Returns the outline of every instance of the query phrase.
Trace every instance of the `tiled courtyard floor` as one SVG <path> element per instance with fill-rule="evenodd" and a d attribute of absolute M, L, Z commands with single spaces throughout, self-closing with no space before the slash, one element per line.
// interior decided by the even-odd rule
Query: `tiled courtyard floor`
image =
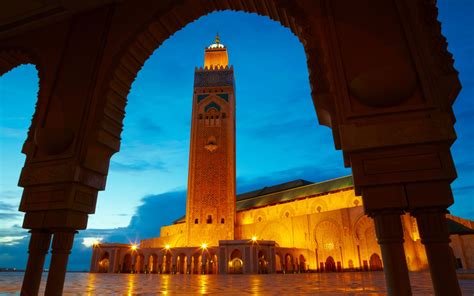
<path fill-rule="evenodd" d="M 300 274 L 248 275 L 197 275 L 113 274 L 68 273 L 64 291 L 64 295 L 102 295 L 106 294 L 125 295 L 150 295 L 154 294 L 175 295 L 197 295 L 201 294 L 222 295 L 339 295 L 386 295 L 383 271 L 371 273 L 339 273 L 317 274 Z M 0 294 L 8 294 L 19 295 L 23 273 L 0 273 Z M 424 272 L 420 273 L 410 273 L 413 295 L 433 295 L 429 273 Z M 474 296 L 474 279 L 460 279 L 463 295 Z M 41 288 L 41 295 L 44 291 L 45 274 Z"/>

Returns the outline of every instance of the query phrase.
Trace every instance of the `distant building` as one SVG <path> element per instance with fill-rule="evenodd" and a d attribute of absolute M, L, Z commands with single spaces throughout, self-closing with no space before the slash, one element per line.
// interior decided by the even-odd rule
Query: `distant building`
<path fill-rule="evenodd" d="M 298 180 L 242 194 L 236 196 L 235 133 L 235 85 L 233 66 L 229 67 L 227 50 L 217 36 L 214 44 L 205 49 L 204 68 L 197 68 L 195 72 L 186 216 L 175 221 L 173 225 L 161 227 L 160 237 L 142 240 L 138 246 L 131 246 L 127 244 L 101 243 L 94 246 L 91 264 L 91 272 L 207 273 L 260 273 L 317 271 L 321 272 L 351 270 L 382 270 L 383 265 L 372 219 L 364 215 L 361 197 L 355 196 L 352 177 L 348 176 L 318 183 Z M 474 222 L 448 215 L 448 224 L 452 239 L 453 260 L 458 268 L 474 268 Z M 419 235 L 415 218 L 407 214 L 401 217 L 404 231 L 406 259 L 410 270 L 428 269 L 427 257 Z"/>

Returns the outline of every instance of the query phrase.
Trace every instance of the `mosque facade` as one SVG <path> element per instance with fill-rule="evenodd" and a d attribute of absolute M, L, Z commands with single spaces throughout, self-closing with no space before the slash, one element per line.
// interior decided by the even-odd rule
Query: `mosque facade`
<path fill-rule="evenodd" d="M 355 195 L 352 177 L 348 176 L 316 183 L 300 180 L 296 180 L 246 193 L 236 195 L 236 162 L 235 109 L 236 99 L 234 71 L 228 62 L 228 52 L 217 36 L 215 42 L 205 49 L 204 67 L 195 69 L 186 214 L 169 225 L 161 227 L 160 236 L 155 238 L 142 239 L 138 245 L 115 243 L 98 243 L 94 244 L 90 272 L 99 272 L 205 274 L 250 273 L 277 273 L 357 271 L 383 270 L 382 256 L 376 237 L 376 231 L 372 218 L 365 215 L 361 197 Z M 447 215 L 450 234 L 453 263 L 459 268 L 474 269 L 474 222 L 454 216 Z M 427 269 L 428 263 L 424 247 L 421 242 L 415 218 L 407 214 L 401 216 L 404 232 L 404 246 L 408 268 L 413 271 Z"/>

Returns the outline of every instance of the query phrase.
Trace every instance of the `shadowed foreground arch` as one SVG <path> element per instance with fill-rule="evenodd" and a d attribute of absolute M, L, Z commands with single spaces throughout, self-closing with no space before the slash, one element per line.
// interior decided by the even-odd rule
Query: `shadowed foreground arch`
<path fill-rule="evenodd" d="M 119 148 L 126 97 L 134 79 L 144 62 L 161 43 L 187 24 L 208 13 L 226 9 L 253 12 L 272 18 L 292 30 L 302 43 L 306 52 L 313 100 L 320 123 L 331 127 L 336 148 L 343 150 L 345 165 L 352 168 L 356 193 L 362 196 L 366 213 L 373 217 L 381 250 L 388 293 L 392 295 L 411 295 L 405 259 L 400 214 L 407 211 L 417 218 L 421 238 L 426 248 L 434 289 L 440 295 L 460 295 L 454 267 L 450 258 L 445 213 L 453 201 L 450 184 L 456 177 L 450 147 L 456 138 L 453 127 L 454 117 L 451 107 L 460 89 L 451 55 L 447 52 L 445 39 L 441 36 L 434 0 L 369 0 L 365 2 L 337 0 L 293 1 L 278 0 L 178 1 L 119 1 L 76 3 L 61 1 L 46 14 L 21 19 L 0 28 L 0 52 L 26 48 L 42 62 L 37 71 L 47 79 L 41 79 L 40 99 L 23 152 L 27 155 L 19 183 L 24 189 L 20 210 L 26 212 L 23 227 L 31 230 L 30 253 L 22 293 L 36 295 L 46 252 L 53 234 L 51 266 L 46 287 L 47 295 L 61 294 L 68 258 L 76 231 L 86 228 L 88 215 L 94 212 L 98 190 L 104 190 L 110 158 Z M 7 61 L 6 66 L 0 62 L 0 74 L 9 70 L 9 58 L 2 58 Z"/>

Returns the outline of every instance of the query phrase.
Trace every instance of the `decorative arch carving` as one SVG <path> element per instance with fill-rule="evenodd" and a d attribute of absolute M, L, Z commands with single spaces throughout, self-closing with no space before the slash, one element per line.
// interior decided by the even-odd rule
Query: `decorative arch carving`
<path fill-rule="evenodd" d="M 320 198 L 316 198 L 316 202 L 315 200 L 311 205 L 311 212 L 317 213 L 326 211 L 328 210 L 328 206 L 326 202 L 322 199 Z M 321 210 L 318 210 L 319 209 Z"/>
<path fill-rule="evenodd" d="M 360 241 L 366 239 L 367 230 L 371 229 L 375 230 L 375 228 L 373 220 L 366 215 L 364 214 L 359 217 L 356 221 L 355 225 L 354 226 L 354 234 L 356 241 Z"/>
<path fill-rule="evenodd" d="M 42 87 L 44 74 L 43 68 L 41 64 L 35 54 L 25 51 L 21 49 L 7 49 L 1 50 L 0 48 L 0 76 L 22 65 L 30 64 L 34 65 L 37 71 L 38 76 L 39 80 L 39 85 L 38 89 L 37 98 L 32 116 L 31 123 L 27 133 L 27 138 L 23 146 L 22 153 L 29 154 L 33 145 L 33 139 L 34 137 L 33 132 L 35 129 L 39 103 L 39 99 L 44 91 L 44 88 Z"/>
<path fill-rule="evenodd" d="M 317 244 L 318 244 L 318 248 L 322 248 L 328 251 L 336 250 L 335 249 L 342 244 L 342 233 L 341 226 L 335 220 L 331 219 L 325 219 L 316 225 L 314 232 L 314 236 Z"/>
<path fill-rule="evenodd" d="M 290 205 L 286 205 L 280 212 L 280 218 L 287 218 L 294 217 L 296 214 L 296 212 L 294 208 Z"/>
<path fill-rule="evenodd" d="M 116 63 L 110 73 L 110 81 L 105 87 L 105 105 L 99 121 L 98 141 L 110 149 L 112 154 L 119 150 L 127 95 L 138 72 L 155 49 L 159 47 L 161 43 L 188 24 L 207 14 L 217 11 L 229 10 L 236 11 L 243 11 L 269 17 L 271 19 L 277 21 L 283 26 L 289 28 L 299 39 L 302 43 L 307 56 L 309 76 L 312 91 L 313 101 L 316 105 L 321 106 L 318 110 L 318 116 L 321 124 L 331 126 L 331 115 L 333 111 L 333 100 L 329 99 L 329 85 L 327 75 L 324 51 L 321 43 L 322 35 L 318 32 L 312 31 L 309 20 L 315 16 L 308 16 L 306 12 L 293 1 L 275 0 L 211 1 L 197 3 L 192 0 L 183 0 L 169 5 L 166 11 L 162 11 L 140 29 L 115 57 Z"/>

